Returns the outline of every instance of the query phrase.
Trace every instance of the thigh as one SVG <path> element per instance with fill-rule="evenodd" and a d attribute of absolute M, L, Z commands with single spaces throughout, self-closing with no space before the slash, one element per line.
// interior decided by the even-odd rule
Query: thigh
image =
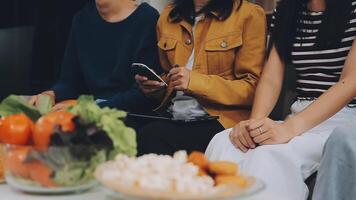
<path fill-rule="evenodd" d="M 149 145 L 154 147 L 155 151 L 150 152 L 150 148 L 147 148 L 144 153 L 154 153 L 171 154 L 179 150 L 187 150 L 188 152 L 195 151 L 205 151 L 206 148 L 209 142 L 213 137 L 217 133 L 224 129 L 222 125 L 218 121 L 214 120 L 214 121 L 201 122 L 197 123 L 176 123 L 169 121 L 157 121 L 149 124 L 144 127 L 139 131 L 137 135 L 138 139 L 138 143 L 145 146 Z M 160 146 L 162 146 L 162 152 L 156 152 L 160 150 Z M 147 145 L 147 142 L 152 143 Z"/>
<path fill-rule="evenodd" d="M 253 150 L 247 151 L 247 157 L 243 164 L 242 163 L 242 168 L 248 173 L 253 173 L 257 171 L 274 170 L 275 173 L 278 173 L 278 171 L 289 170 L 300 174 L 304 180 L 307 178 L 317 170 L 320 164 L 321 157 L 324 146 L 327 138 L 320 134 L 310 133 L 305 134 L 297 137 L 292 140 L 287 144 L 273 145 L 268 145 L 260 146 Z M 270 166 L 270 169 L 265 168 L 266 166 Z"/>
<path fill-rule="evenodd" d="M 230 140 L 229 135 L 232 130 L 233 129 L 227 129 L 215 135 L 211 141 L 210 142 L 207 148 L 205 153 L 209 160 L 221 160 L 230 161 L 234 162 L 239 163 L 245 158 L 247 154 L 244 153 L 238 149 L 232 144 Z"/>

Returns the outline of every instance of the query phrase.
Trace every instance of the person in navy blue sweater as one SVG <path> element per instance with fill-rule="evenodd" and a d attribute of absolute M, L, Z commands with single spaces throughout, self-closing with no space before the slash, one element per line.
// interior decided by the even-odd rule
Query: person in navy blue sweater
<path fill-rule="evenodd" d="M 74 16 L 70 35 L 62 65 L 61 74 L 59 80 L 51 89 L 40 94 L 32 97 L 30 101 L 33 105 L 37 103 L 40 95 L 46 95 L 50 96 L 54 103 L 69 99 L 74 99 L 83 94 L 89 94 L 94 96 L 100 106 L 105 107 L 117 108 L 128 111 L 139 111 L 152 109 L 156 101 L 147 98 L 140 90 L 136 84 L 134 79 L 134 75 L 130 69 L 132 63 L 137 62 L 143 63 L 155 70 L 159 74 L 161 71 L 158 55 L 156 33 L 156 25 L 159 15 L 155 9 L 146 3 L 139 4 L 134 0 L 92 0 L 78 13 Z"/>

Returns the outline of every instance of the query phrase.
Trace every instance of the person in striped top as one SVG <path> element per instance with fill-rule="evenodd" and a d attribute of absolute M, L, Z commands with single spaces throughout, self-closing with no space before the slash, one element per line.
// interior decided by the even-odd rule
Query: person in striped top
<path fill-rule="evenodd" d="M 226 130 L 216 135 L 210 143 L 206 151 L 207 156 L 213 160 L 231 160 L 239 163 L 242 172 L 262 179 L 267 185 L 267 191 L 280 196 L 284 199 L 293 200 L 307 199 L 308 189 L 304 182 L 313 173 L 318 170 L 325 142 L 336 127 L 343 126 L 352 118 L 356 117 L 356 77 L 356 0 L 281 0 L 278 5 L 273 18 L 272 29 L 272 35 L 270 41 L 269 56 L 264 68 L 256 93 L 250 120 L 241 122 L 232 129 Z M 297 99 L 291 108 L 292 114 L 283 122 L 275 122 L 268 117 L 276 103 L 281 91 L 285 68 L 293 65 L 296 71 Z"/>

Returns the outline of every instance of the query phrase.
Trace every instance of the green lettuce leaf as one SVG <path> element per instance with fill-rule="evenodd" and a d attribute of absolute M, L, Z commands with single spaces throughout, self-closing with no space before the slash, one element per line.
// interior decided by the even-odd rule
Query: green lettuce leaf
<path fill-rule="evenodd" d="M 94 180 L 94 175 L 93 175 L 96 168 L 98 166 L 103 163 L 108 159 L 104 150 L 103 151 L 99 151 L 96 155 L 92 157 L 90 161 L 80 161 L 72 160 L 67 163 L 62 169 L 55 171 L 55 173 L 53 179 L 58 185 L 67 187 L 70 186 L 76 186 L 89 183 L 89 182 Z"/>
<path fill-rule="evenodd" d="M 38 105 L 36 106 L 39 112 L 43 115 L 48 113 L 51 112 L 52 108 L 52 104 L 51 99 L 48 95 L 41 95 L 39 96 Z"/>
<path fill-rule="evenodd" d="M 34 121 L 41 117 L 41 112 L 34 106 L 30 105 L 26 99 L 20 96 L 12 95 L 10 95 L 10 96 L 6 98 L 1 102 L 0 107 L 0 116 L 4 117 L 16 114 L 23 113 L 27 116 Z"/>
<path fill-rule="evenodd" d="M 126 112 L 115 109 L 105 108 L 100 108 L 94 101 L 93 97 L 89 96 L 81 96 L 78 100 L 78 104 L 68 110 L 76 115 L 80 116 L 85 122 L 90 123 L 94 123 L 100 128 L 104 130 L 112 140 L 114 145 L 114 149 L 115 153 L 120 153 L 125 154 L 131 156 L 135 156 L 137 153 L 136 134 L 134 130 L 126 126 L 123 121 L 127 114 Z"/>
<path fill-rule="evenodd" d="M 54 173 L 52 178 L 54 182 L 60 186 L 65 187 L 76 186 L 86 184 L 94 180 L 94 172 L 97 166 L 107 161 L 107 151 L 105 150 L 97 151 L 94 156 L 89 159 L 81 159 L 79 160 L 73 157 L 71 153 L 70 148 L 62 147 L 51 147 L 46 151 L 30 151 L 30 152 L 26 159 L 26 162 L 30 162 L 36 160 L 40 161 L 47 165 L 48 167 L 52 169 Z M 83 147 L 84 148 L 93 148 L 91 147 Z"/>
<path fill-rule="evenodd" d="M 48 96 L 43 95 L 39 97 L 39 102 L 37 107 L 34 106 L 29 104 L 29 103 L 24 97 L 15 95 L 10 95 L 1 102 L 0 107 L 0 116 L 4 117 L 16 114 L 23 113 L 31 119 L 31 120 L 35 121 L 43 115 L 51 111 L 52 105 L 50 97 Z"/>

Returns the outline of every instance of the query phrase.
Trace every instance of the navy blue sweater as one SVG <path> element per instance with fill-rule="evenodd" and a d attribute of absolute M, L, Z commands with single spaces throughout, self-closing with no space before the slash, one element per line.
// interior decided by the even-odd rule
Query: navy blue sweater
<path fill-rule="evenodd" d="M 67 46 L 62 65 L 62 69 L 60 79 L 53 89 L 56 95 L 56 101 L 75 98 L 82 94 L 91 94 L 97 99 L 108 100 L 98 104 L 103 107 L 106 106 L 113 107 L 129 111 L 134 111 L 143 110 L 154 106 L 152 100 L 146 98 L 135 83 L 134 76 L 130 69 L 131 64 L 135 62 L 140 62 L 149 66 L 159 73 L 161 72 L 157 48 L 156 29 L 156 25 L 159 15 L 156 10 L 146 3 L 141 4 L 129 17 L 122 21 L 117 23 L 110 23 L 103 20 L 99 14 L 94 1 L 90 1 L 73 19 L 71 34 Z"/>

